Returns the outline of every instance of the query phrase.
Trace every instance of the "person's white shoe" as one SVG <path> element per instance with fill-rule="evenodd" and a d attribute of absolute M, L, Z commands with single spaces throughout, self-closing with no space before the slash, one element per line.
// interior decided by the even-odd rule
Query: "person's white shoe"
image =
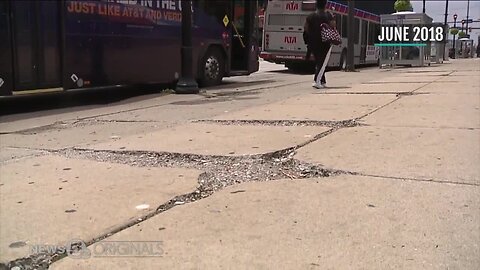
<path fill-rule="evenodd" d="M 324 86 L 320 84 L 316 84 L 316 83 L 312 85 L 313 87 L 317 89 L 321 89 L 325 87 Z"/>
<path fill-rule="evenodd" d="M 323 88 L 327 88 L 327 87 L 326 83 L 323 83 L 321 84 Z"/>

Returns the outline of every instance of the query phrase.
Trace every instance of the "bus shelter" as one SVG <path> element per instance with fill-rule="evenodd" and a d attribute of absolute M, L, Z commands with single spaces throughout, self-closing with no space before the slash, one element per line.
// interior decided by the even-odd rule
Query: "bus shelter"
<path fill-rule="evenodd" d="M 431 47 L 431 57 L 430 62 L 439 64 L 443 63 L 444 60 L 448 60 L 449 59 L 448 54 L 449 47 L 447 42 L 446 40 L 443 42 L 432 42 Z M 449 33 L 450 29 L 448 26 L 440 23 L 433 23 L 433 25 L 437 25 L 443 27 L 444 27 L 444 33 Z"/>
<path fill-rule="evenodd" d="M 380 52 L 380 67 L 387 65 L 390 66 L 423 66 L 431 64 L 431 60 L 432 43 L 426 43 L 426 46 L 397 46 L 381 47 Z M 397 13 L 381 15 L 381 25 L 411 25 L 432 24 L 433 19 L 424 13 L 406 12 L 397 12 Z"/>
<path fill-rule="evenodd" d="M 468 38 L 463 38 L 459 39 L 460 44 L 460 48 L 461 52 L 460 53 L 460 57 L 465 58 L 473 58 L 475 50 L 474 43 L 474 42 L 472 39 Z"/>
<path fill-rule="evenodd" d="M 431 48 L 430 61 L 432 63 L 442 64 L 444 59 L 447 60 L 448 60 L 446 49 L 446 43 L 440 42 L 435 42 L 431 44 Z"/>

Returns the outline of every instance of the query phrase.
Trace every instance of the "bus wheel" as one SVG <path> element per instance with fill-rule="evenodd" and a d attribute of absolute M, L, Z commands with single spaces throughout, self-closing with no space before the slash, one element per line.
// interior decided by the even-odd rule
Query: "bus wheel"
<path fill-rule="evenodd" d="M 346 70 L 347 68 L 347 51 L 345 50 L 343 50 L 341 54 L 339 65 L 339 69 L 342 70 Z"/>
<path fill-rule="evenodd" d="M 203 59 L 202 65 L 200 66 L 202 71 L 199 81 L 201 86 L 211 86 L 220 84 L 223 78 L 224 74 L 224 58 L 222 54 L 219 50 L 215 49 L 209 49 L 205 55 Z"/>

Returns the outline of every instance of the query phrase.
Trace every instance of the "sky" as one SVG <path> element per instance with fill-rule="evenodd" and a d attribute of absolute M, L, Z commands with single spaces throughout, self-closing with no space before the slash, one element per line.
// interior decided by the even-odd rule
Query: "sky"
<path fill-rule="evenodd" d="M 451 22 L 450 27 L 453 27 L 453 16 L 455 13 L 458 15 L 457 22 L 457 28 L 461 28 L 461 23 L 459 23 L 462 19 L 466 19 L 467 13 L 467 0 L 449 0 L 448 21 Z M 432 17 L 435 22 L 439 22 L 443 23 L 444 19 L 446 0 L 426 0 L 426 14 L 431 17 Z M 469 18 L 476 20 L 480 20 L 480 0 L 470 0 L 470 11 Z M 423 6 L 423 0 L 411 0 L 412 5 L 415 12 L 422 12 Z M 470 34 L 475 43 L 477 42 L 477 39 L 480 34 L 480 29 L 474 29 Z M 476 27 L 480 28 L 480 22 L 476 22 L 478 23 L 469 24 L 469 26 Z M 449 34 L 449 39 L 453 38 Z"/>

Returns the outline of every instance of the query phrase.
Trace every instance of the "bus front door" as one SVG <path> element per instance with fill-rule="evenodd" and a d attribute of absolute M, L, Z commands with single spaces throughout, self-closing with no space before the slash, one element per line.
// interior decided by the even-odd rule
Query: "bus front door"
<path fill-rule="evenodd" d="M 0 36 L 2 40 L 0 43 L 0 96 L 10 95 L 12 90 L 13 84 L 12 60 L 11 35 L 10 30 L 11 32 L 9 21 L 10 14 L 9 11 L 9 2 L 5 1 L 0 1 Z"/>
<path fill-rule="evenodd" d="M 43 89 L 57 89 L 61 87 L 60 40 L 60 1 L 11 1 L 11 10 L 12 14 L 11 18 L 13 57 L 14 83 L 14 91 L 34 90 Z"/>
<path fill-rule="evenodd" d="M 233 74 L 247 74 L 258 71 L 258 41 L 256 37 L 255 20 L 257 5 L 257 1 L 241 0 L 233 0 L 233 20 L 231 24 L 232 28 L 231 68 Z"/>

